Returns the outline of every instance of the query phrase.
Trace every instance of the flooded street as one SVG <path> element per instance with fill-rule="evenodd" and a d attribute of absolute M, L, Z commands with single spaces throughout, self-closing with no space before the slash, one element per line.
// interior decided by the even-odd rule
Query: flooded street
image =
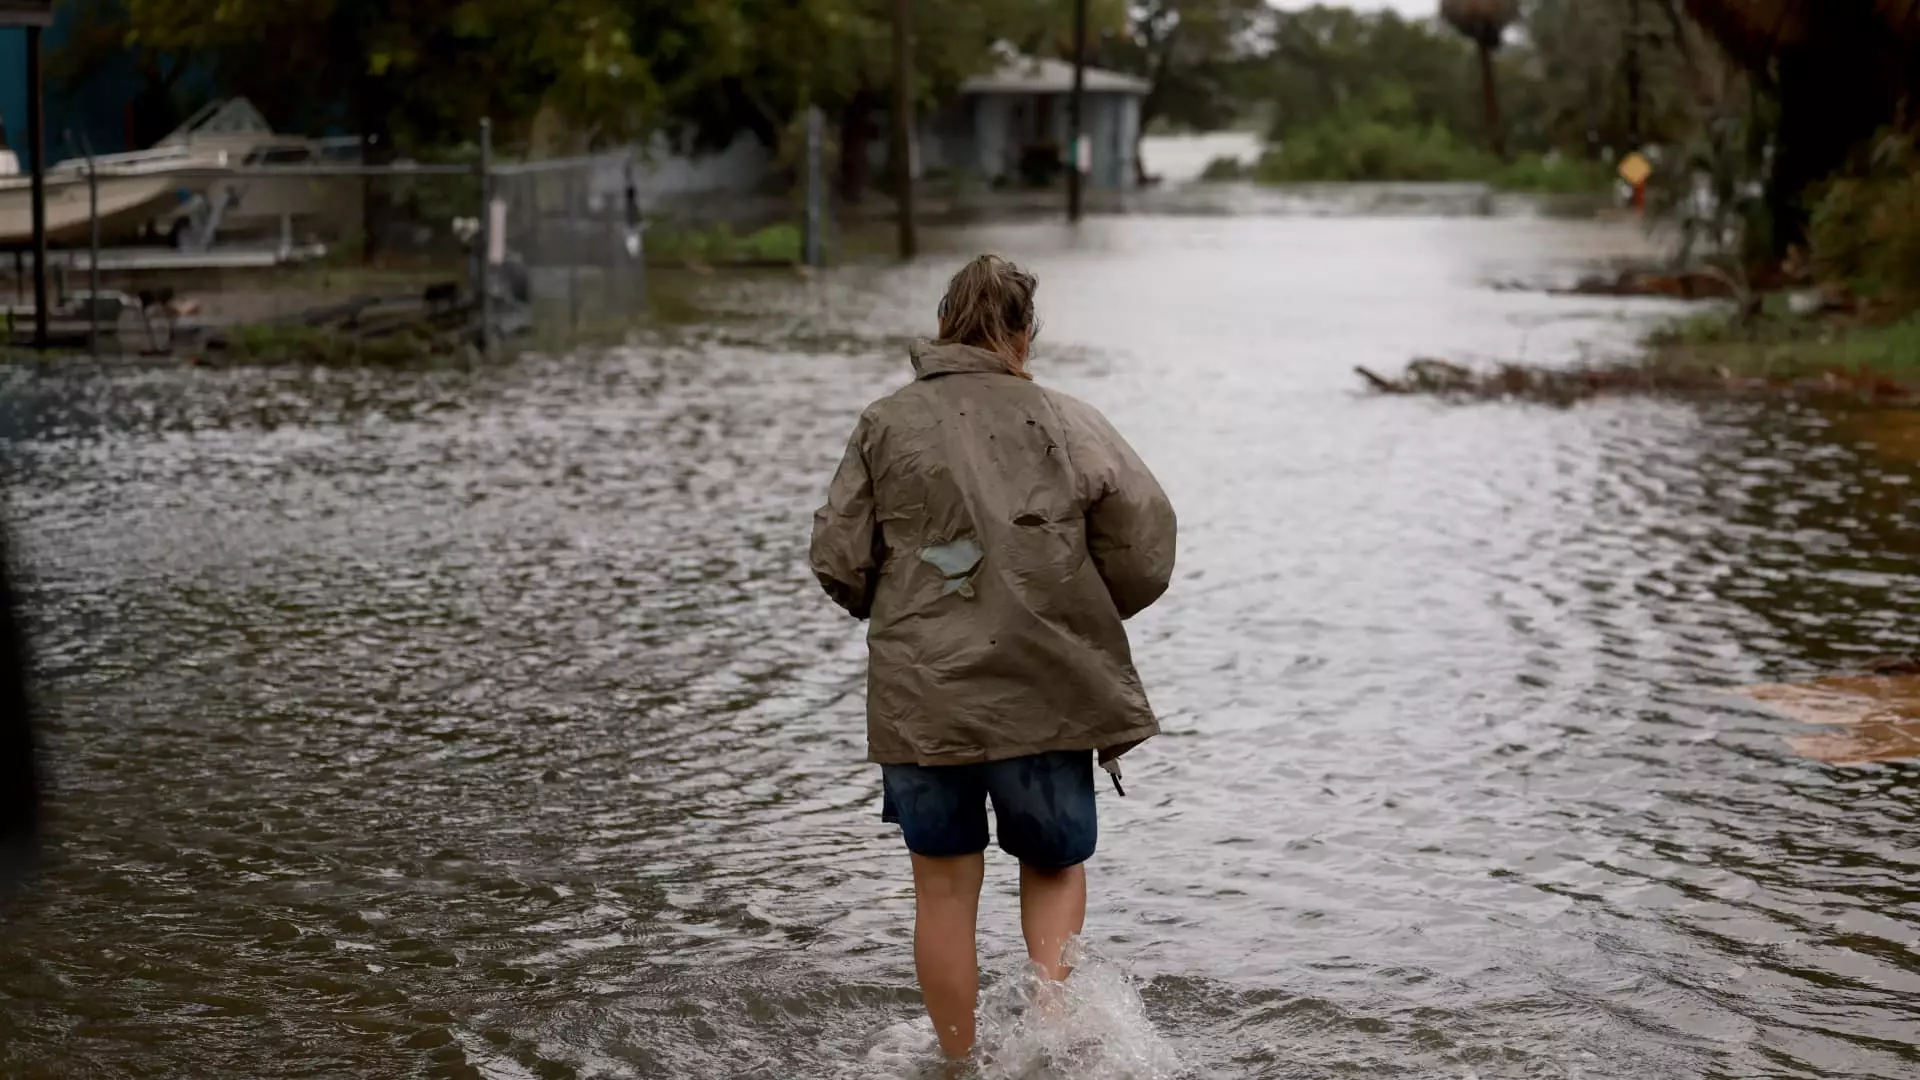
<path fill-rule="evenodd" d="M 1099 956 L 1135 980 L 1146 1019 L 1121 1017 L 1077 1080 L 1135 1075 L 1120 1060 L 1150 1042 L 1191 1078 L 1912 1078 L 1920 1071 L 1920 771 L 1910 762 L 1835 768 L 1797 755 L 1788 740 L 1810 729 L 1726 693 L 1920 648 L 1920 462 L 1880 450 L 1848 416 L 1755 405 L 1608 400 L 1567 410 L 1362 396 L 1353 365 L 1395 370 L 1416 355 L 1546 362 L 1622 354 L 1666 305 L 1490 289 L 1649 248 L 1631 225 L 1399 214 L 1131 217 L 951 231 L 915 266 L 661 282 L 676 321 L 617 349 L 460 372 L 85 369 L 10 374 L 12 497 L 49 704 L 55 857 L 37 892 L 0 929 L 0 1076 L 883 1077 L 911 1076 L 928 1042 L 912 978 L 907 860 L 864 755 L 862 639 L 805 572 L 808 523 L 859 410 L 907 377 L 905 340 L 924 332 L 959 253 L 999 249 L 1040 275 L 1037 376 L 1102 407 L 1160 475 L 1182 517 L 1180 569 L 1168 598 L 1132 624 L 1136 658 L 1168 732 L 1128 757 L 1127 799 L 1103 789 L 1088 938 Z M 1011 861 L 993 853 L 981 920 L 988 977 L 1006 983 L 1020 951 Z"/>

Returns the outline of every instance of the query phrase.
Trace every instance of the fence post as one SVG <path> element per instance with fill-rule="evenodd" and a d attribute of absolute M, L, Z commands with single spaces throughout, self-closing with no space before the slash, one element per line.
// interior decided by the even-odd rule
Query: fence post
<path fill-rule="evenodd" d="M 646 296 L 647 276 L 645 258 L 645 218 L 640 206 L 636 170 L 635 151 L 629 148 L 624 165 L 625 187 L 625 212 L 626 224 L 632 238 L 629 254 L 634 263 L 635 279 L 631 292 L 643 304 Z"/>
<path fill-rule="evenodd" d="M 479 229 L 477 233 L 476 269 L 480 328 L 479 347 L 483 356 L 491 353 L 493 326 L 492 270 L 491 259 L 494 239 L 492 235 L 492 126 L 490 118 L 482 118 L 480 125 L 479 168 Z"/>
<path fill-rule="evenodd" d="M 74 131 L 67 132 L 67 141 L 82 153 L 86 159 L 89 190 L 90 254 L 90 298 L 88 306 L 89 350 L 91 358 L 97 360 L 99 353 L 100 257 L 100 230 L 97 168 L 90 142 L 83 131 L 76 138 Z"/>
<path fill-rule="evenodd" d="M 90 338 L 92 358 L 99 359 L 99 332 L 98 323 L 101 298 L 101 273 L 100 266 L 101 244 L 101 226 L 99 214 L 99 194 L 97 166 L 90 143 L 83 135 L 82 139 L 87 153 L 90 209 L 90 286 L 91 296 L 89 306 Z"/>
<path fill-rule="evenodd" d="M 47 285 L 48 255 L 45 191 L 46 153 L 44 130 L 44 95 L 42 53 L 42 28 L 30 24 L 26 29 L 27 72 L 28 146 L 32 156 L 31 179 L 30 183 L 32 246 L 34 257 L 34 301 L 33 348 L 43 351 L 50 346 L 49 301 Z"/>
<path fill-rule="evenodd" d="M 807 171 L 804 249 L 803 257 L 805 265 L 816 268 L 822 266 L 823 186 L 822 178 L 823 134 L 823 114 L 817 106 L 809 105 L 806 118 L 806 137 Z"/>
<path fill-rule="evenodd" d="M 580 331 L 580 318 L 579 231 L 585 200 L 581 193 L 581 174 L 576 166 L 563 174 L 565 179 L 562 198 L 567 236 L 566 252 L 568 271 L 569 334 L 577 336 Z"/>

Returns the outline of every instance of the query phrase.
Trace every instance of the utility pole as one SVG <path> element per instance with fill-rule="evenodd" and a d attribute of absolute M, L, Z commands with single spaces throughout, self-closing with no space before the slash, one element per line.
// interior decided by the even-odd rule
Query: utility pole
<path fill-rule="evenodd" d="M 504 246 L 504 237 L 496 237 L 497 225 L 494 219 L 493 164 L 493 136 L 491 119 L 483 117 L 480 122 L 479 157 L 476 173 L 479 195 L 479 210 L 478 229 L 475 241 L 477 249 L 475 290 L 479 322 L 478 348 L 483 357 L 492 351 L 494 322 L 493 303 L 494 270 L 492 256 L 496 245 Z"/>
<path fill-rule="evenodd" d="M 101 227 L 99 212 L 97 164 L 90 141 L 83 131 L 77 135 L 69 129 L 65 135 L 66 144 L 85 158 L 89 191 L 90 261 L 88 317 L 89 329 L 89 353 L 94 360 L 99 358 L 100 335 L 99 326 L 99 309 L 101 290 L 100 265 Z"/>
<path fill-rule="evenodd" d="M 1627 120 L 1629 151 L 1639 151 L 1642 141 L 1642 86 L 1643 78 L 1641 54 L 1642 39 L 1641 0 L 1629 0 L 1629 18 L 1625 77 L 1628 95 L 1628 115 Z"/>
<path fill-rule="evenodd" d="M 820 108 L 810 102 L 805 111 L 806 189 L 805 225 L 803 243 L 803 264 L 816 269 L 823 264 L 823 245 L 825 189 L 823 170 L 824 117 Z"/>
<path fill-rule="evenodd" d="M 1070 222 L 1079 223 L 1083 213 L 1083 174 L 1090 163 L 1081 160 L 1081 145 L 1084 126 L 1085 80 L 1087 41 L 1088 0 L 1074 0 L 1074 55 L 1073 78 L 1069 107 L 1070 148 L 1069 152 L 1070 166 L 1068 176 L 1068 217 Z"/>
<path fill-rule="evenodd" d="M 893 0 L 894 95 L 891 155 L 895 168 L 899 255 L 903 261 L 915 258 L 918 250 L 914 203 L 914 181 L 911 157 L 914 120 L 913 70 L 911 24 L 911 0 Z"/>

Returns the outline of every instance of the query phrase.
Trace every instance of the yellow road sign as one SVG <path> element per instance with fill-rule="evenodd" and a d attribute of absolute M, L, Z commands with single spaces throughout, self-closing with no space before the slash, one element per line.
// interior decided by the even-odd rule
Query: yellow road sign
<path fill-rule="evenodd" d="M 1618 168 L 1619 176 L 1629 184 L 1637 187 L 1645 183 L 1653 171 L 1653 166 L 1647 158 L 1638 152 L 1634 152 L 1627 155 L 1621 162 Z"/>

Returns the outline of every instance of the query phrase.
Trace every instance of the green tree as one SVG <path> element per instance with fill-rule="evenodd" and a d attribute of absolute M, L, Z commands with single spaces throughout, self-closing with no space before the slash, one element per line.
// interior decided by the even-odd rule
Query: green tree
<path fill-rule="evenodd" d="M 170 133 L 189 112 L 178 94 L 179 83 L 189 67 L 191 55 L 164 51 L 148 46 L 127 47 L 124 23 L 126 16 L 122 0 L 79 0 L 80 13 L 73 21 L 68 36 L 48 58 L 47 78 L 54 84 L 75 94 L 118 64 L 129 65 L 138 85 L 128 106 L 130 134 L 136 148 L 150 145 Z"/>
<path fill-rule="evenodd" d="M 490 114 L 508 123 L 528 118 L 547 103 L 591 129 L 617 135 L 633 129 L 661 98 L 657 82 L 633 51 L 628 19 L 614 0 L 216 0 L 126 0 L 125 41 L 132 46 L 195 56 L 209 62 L 223 87 L 254 99 L 278 126 L 313 131 L 336 125 L 352 127 L 366 137 L 373 160 L 390 158 L 399 144 L 423 145 L 470 137 L 480 117 Z"/>
<path fill-rule="evenodd" d="M 1883 126 L 1914 124 L 1913 102 L 1920 100 L 1920 7 L 1903 0 L 1778 0 L 1763 4 L 1742 0 L 1685 0 L 1685 8 L 1751 76 L 1758 87 L 1778 105 L 1767 200 L 1775 255 L 1805 241 L 1809 219 L 1808 194 L 1824 180 L 1847 167 L 1849 158 Z"/>
<path fill-rule="evenodd" d="M 802 129 L 795 120 L 808 105 L 818 105 L 837 121 L 842 197 L 856 201 L 869 186 L 868 152 L 892 92 L 891 0 L 741 0 L 672 50 L 676 57 L 699 57 L 692 70 L 667 82 L 665 124 L 695 145 L 716 148 L 748 129 L 769 146 L 780 149 L 784 138 Z M 913 97 L 925 103 L 952 92 L 966 78 L 986 71 L 995 63 L 994 44 L 1003 41 L 1021 48 L 1052 51 L 1069 33 L 1071 0 L 916 0 L 913 12 Z M 673 17 L 677 5 L 661 0 L 626 0 L 634 26 L 649 26 Z M 1109 10 L 1117 23 L 1118 0 L 1096 0 L 1096 11 Z M 649 61 L 659 67 L 662 59 L 649 53 Z"/>
<path fill-rule="evenodd" d="M 1128 4 L 1128 29 L 1110 36 L 1098 54 L 1107 65 L 1146 79 L 1151 86 L 1141 105 L 1140 129 L 1142 136 L 1151 124 L 1161 122 L 1198 130 L 1216 130 L 1243 118 L 1252 99 L 1249 80 L 1266 54 L 1275 12 L 1264 0 L 1145 0 Z M 1144 181 L 1143 159 L 1136 145 L 1134 159 Z"/>
<path fill-rule="evenodd" d="M 1501 48 L 1506 30 L 1518 16 L 1518 0 L 1441 0 L 1440 11 L 1446 21 L 1476 45 L 1479 58 L 1482 90 L 1488 136 L 1495 155 L 1504 159 L 1508 156 L 1505 131 L 1501 117 L 1494 54 Z"/>
<path fill-rule="evenodd" d="M 134 48 L 192 55 L 209 63 L 226 92 L 249 96 L 280 129 L 315 133 L 340 125 L 360 134 L 364 159 L 373 165 L 448 142 L 470 142 L 481 117 L 494 116 L 510 126 L 549 105 L 588 130 L 614 136 L 634 130 L 661 97 L 657 82 L 633 52 L 626 17 L 613 0 L 293 0 L 126 0 L 126 43 Z M 388 188 L 369 180 L 363 228 L 367 258 L 378 255 L 390 210 Z"/>
<path fill-rule="evenodd" d="M 1458 134 L 1472 123 L 1469 47 L 1429 21 L 1406 20 L 1393 13 L 1360 13 L 1348 8 L 1316 7 L 1283 14 L 1273 32 L 1271 48 L 1259 86 L 1273 114 L 1273 134 L 1276 139 L 1327 124 L 1377 121 L 1405 128 L 1439 128 Z"/>
<path fill-rule="evenodd" d="M 1621 153 L 1636 141 L 1667 145 L 1680 142 L 1699 130 L 1707 115 L 1735 99 L 1715 52 L 1700 47 L 1698 29 L 1668 0 L 1532 0 L 1525 11 L 1523 40 L 1510 48 L 1531 79 L 1509 122 L 1534 141 L 1593 156 L 1605 148 Z"/>

